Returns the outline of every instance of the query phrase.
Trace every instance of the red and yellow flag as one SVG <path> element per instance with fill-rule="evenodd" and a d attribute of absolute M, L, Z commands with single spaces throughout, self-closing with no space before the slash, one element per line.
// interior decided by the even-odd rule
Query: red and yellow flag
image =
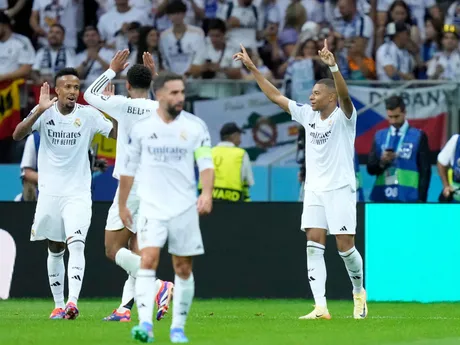
<path fill-rule="evenodd" d="M 16 127 L 21 121 L 20 87 L 24 83 L 24 79 L 20 79 L 13 81 L 6 81 L 0 82 L 0 140 L 11 137 Z"/>

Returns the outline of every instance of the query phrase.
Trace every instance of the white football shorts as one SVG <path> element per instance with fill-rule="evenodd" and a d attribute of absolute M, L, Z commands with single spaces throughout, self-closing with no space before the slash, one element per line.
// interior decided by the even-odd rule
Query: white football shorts
<path fill-rule="evenodd" d="M 40 193 L 38 197 L 34 219 L 31 231 L 31 241 L 45 240 L 46 239 L 57 242 L 65 242 L 69 237 L 76 236 L 80 236 L 85 239 L 90 225 L 92 213 L 91 193 L 73 196 L 57 196 L 45 195 Z"/>
<path fill-rule="evenodd" d="M 304 231 L 309 228 L 317 228 L 326 229 L 328 235 L 338 235 L 345 234 L 354 235 L 356 232 L 357 219 L 356 210 L 356 192 L 348 184 L 347 186 L 334 190 L 321 192 L 305 191 L 303 207 L 303 211 L 301 219 L 301 229 Z"/>
<path fill-rule="evenodd" d="M 105 230 L 110 231 L 116 231 L 120 230 L 124 228 L 123 222 L 119 216 L 119 187 L 117 187 L 116 193 L 111 206 L 108 213 Z M 133 229 L 129 229 L 131 232 L 136 233 L 136 223 L 138 215 L 139 203 L 139 199 L 137 195 L 137 184 L 138 183 L 134 182 L 127 200 L 127 206 L 131 213 L 133 220 Z"/>
<path fill-rule="evenodd" d="M 168 250 L 170 254 L 178 256 L 195 256 L 204 254 L 204 248 L 199 223 L 199 216 L 195 205 L 194 205 L 181 214 L 169 220 L 159 220 L 151 217 L 152 212 L 150 204 L 142 202 L 140 204 L 138 222 L 136 226 L 138 230 L 138 244 L 140 250 L 147 247 L 155 247 L 162 248 L 168 239 Z"/>

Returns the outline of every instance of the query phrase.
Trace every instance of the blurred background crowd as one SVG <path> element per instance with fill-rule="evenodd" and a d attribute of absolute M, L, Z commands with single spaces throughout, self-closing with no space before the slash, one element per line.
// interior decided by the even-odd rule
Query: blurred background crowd
<path fill-rule="evenodd" d="M 308 101 L 309 90 L 315 81 L 331 75 L 328 68 L 319 61 L 317 53 L 327 41 L 346 80 L 396 82 L 415 80 L 457 80 L 460 75 L 459 33 L 460 17 L 460 1 L 446 0 L 143 0 L 26 0 L 12 1 L 0 0 L 0 163 L 20 163 L 24 144 L 16 146 L 10 138 L 15 126 L 37 100 L 37 86 L 47 80 L 52 83 L 54 74 L 64 67 L 76 67 L 83 81 L 83 90 L 107 68 L 116 50 L 130 48 L 130 64 L 141 62 L 143 51 L 151 51 L 159 70 L 168 70 L 184 75 L 191 81 L 200 80 L 199 97 L 219 98 L 234 96 L 234 85 L 248 81 L 253 78 L 242 65 L 232 59 L 240 44 L 244 45 L 260 70 L 290 97 L 300 102 Z M 250 84 L 241 94 L 259 91 L 256 85 Z M 28 85 L 27 92 L 23 91 L 22 85 Z M 218 84 L 208 83 L 218 79 Z"/>

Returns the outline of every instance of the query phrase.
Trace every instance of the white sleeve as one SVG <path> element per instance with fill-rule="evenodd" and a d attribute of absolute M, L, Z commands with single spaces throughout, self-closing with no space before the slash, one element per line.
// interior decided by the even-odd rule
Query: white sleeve
<path fill-rule="evenodd" d="M 141 159 L 142 147 L 141 138 L 141 134 L 137 133 L 136 128 L 139 128 L 136 124 L 131 131 L 128 137 L 128 144 L 126 148 L 126 153 L 125 164 L 122 170 L 121 175 L 126 176 L 135 176 Z"/>
<path fill-rule="evenodd" d="M 247 152 L 245 152 L 243 157 L 242 168 L 242 178 L 243 182 L 247 184 L 249 186 L 253 186 L 254 184 L 254 178 L 252 168 L 252 164 L 251 164 L 249 156 Z"/>
<path fill-rule="evenodd" d="M 21 170 L 25 168 L 29 168 L 35 170 L 36 172 L 37 168 L 36 150 L 35 146 L 34 135 L 32 134 L 28 136 L 25 144 L 21 162 L 20 166 Z"/>
<path fill-rule="evenodd" d="M 201 65 L 204 63 L 205 59 L 205 55 L 207 51 L 207 48 L 205 42 L 205 38 L 204 33 L 199 33 L 201 34 L 197 35 L 196 44 L 197 44 L 196 53 L 194 56 L 192 64 L 195 65 Z"/>
<path fill-rule="evenodd" d="M 94 130 L 95 133 L 99 133 L 108 138 L 113 128 L 113 124 L 111 120 L 110 120 L 101 113 L 95 109 L 90 107 L 86 108 L 90 111 L 93 118 Z"/>
<path fill-rule="evenodd" d="M 445 20 L 445 24 L 450 25 L 452 25 L 454 21 L 455 14 L 457 5 L 457 2 L 454 2 L 448 9 L 447 14 Z"/>
<path fill-rule="evenodd" d="M 44 53 L 43 49 L 39 49 L 36 55 L 35 56 L 32 68 L 33 71 L 40 71 L 41 67 L 40 69 L 41 62 L 43 59 L 43 53 Z"/>
<path fill-rule="evenodd" d="M 398 59 L 392 56 L 392 50 L 386 44 L 385 46 L 381 46 L 377 52 L 377 54 L 376 59 L 378 64 L 384 67 L 390 65 L 394 66 L 394 62 Z"/>
<path fill-rule="evenodd" d="M 368 39 L 372 39 L 374 35 L 374 25 L 371 18 L 369 16 L 365 15 L 364 17 L 363 15 L 363 26 L 362 31 L 360 34 L 360 36 Z"/>
<path fill-rule="evenodd" d="M 194 154 L 197 165 L 200 172 L 207 169 L 214 169 L 211 150 L 211 144 L 210 135 L 207 127 L 205 123 L 201 121 L 200 126 L 201 124 L 200 134 L 197 140 L 197 144 L 195 148 Z"/>
<path fill-rule="evenodd" d="M 308 114 L 311 113 L 312 109 L 310 105 L 306 104 L 301 104 L 296 102 L 292 100 L 290 100 L 288 104 L 289 108 L 289 112 L 290 112 L 292 119 L 303 125 L 305 121 L 306 115 L 310 115 Z"/>
<path fill-rule="evenodd" d="M 391 3 L 390 3 L 386 0 L 377 0 L 377 12 L 387 12 L 389 9 Z"/>
<path fill-rule="evenodd" d="M 88 87 L 84 94 L 84 98 L 87 103 L 98 109 L 112 117 L 118 120 L 122 111 L 120 111 L 128 99 L 127 97 L 118 95 L 110 96 L 106 96 L 102 94 L 102 93 L 109 81 L 115 77 L 116 73 L 112 70 L 108 69 Z"/>
<path fill-rule="evenodd" d="M 437 159 L 440 164 L 444 166 L 452 166 L 453 164 L 457 142 L 459 138 L 459 134 L 456 134 L 451 137 L 447 143 L 438 155 Z"/>
<path fill-rule="evenodd" d="M 427 66 L 427 76 L 430 77 L 434 76 L 436 69 L 438 59 L 436 56 L 431 59 L 431 60 L 428 61 Z"/>
<path fill-rule="evenodd" d="M 19 56 L 18 63 L 21 65 L 33 65 L 35 61 L 35 50 L 32 45 L 30 41 L 27 37 L 20 38 L 23 45 Z"/>

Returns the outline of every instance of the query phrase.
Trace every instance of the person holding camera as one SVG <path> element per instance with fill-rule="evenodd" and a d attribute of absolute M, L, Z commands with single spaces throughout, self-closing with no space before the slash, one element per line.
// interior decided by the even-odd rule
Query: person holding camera
<path fill-rule="evenodd" d="M 376 202 L 426 202 L 431 175 L 431 167 L 429 159 L 429 153 L 428 138 L 423 131 L 410 126 L 406 118 L 406 110 L 403 98 L 399 96 L 391 96 L 386 101 L 386 108 L 390 127 L 381 130 L 376 133 L 367 166 L 368 174 L 376 176 L 376 181 L 370 196 L 370 200 Z"/>

